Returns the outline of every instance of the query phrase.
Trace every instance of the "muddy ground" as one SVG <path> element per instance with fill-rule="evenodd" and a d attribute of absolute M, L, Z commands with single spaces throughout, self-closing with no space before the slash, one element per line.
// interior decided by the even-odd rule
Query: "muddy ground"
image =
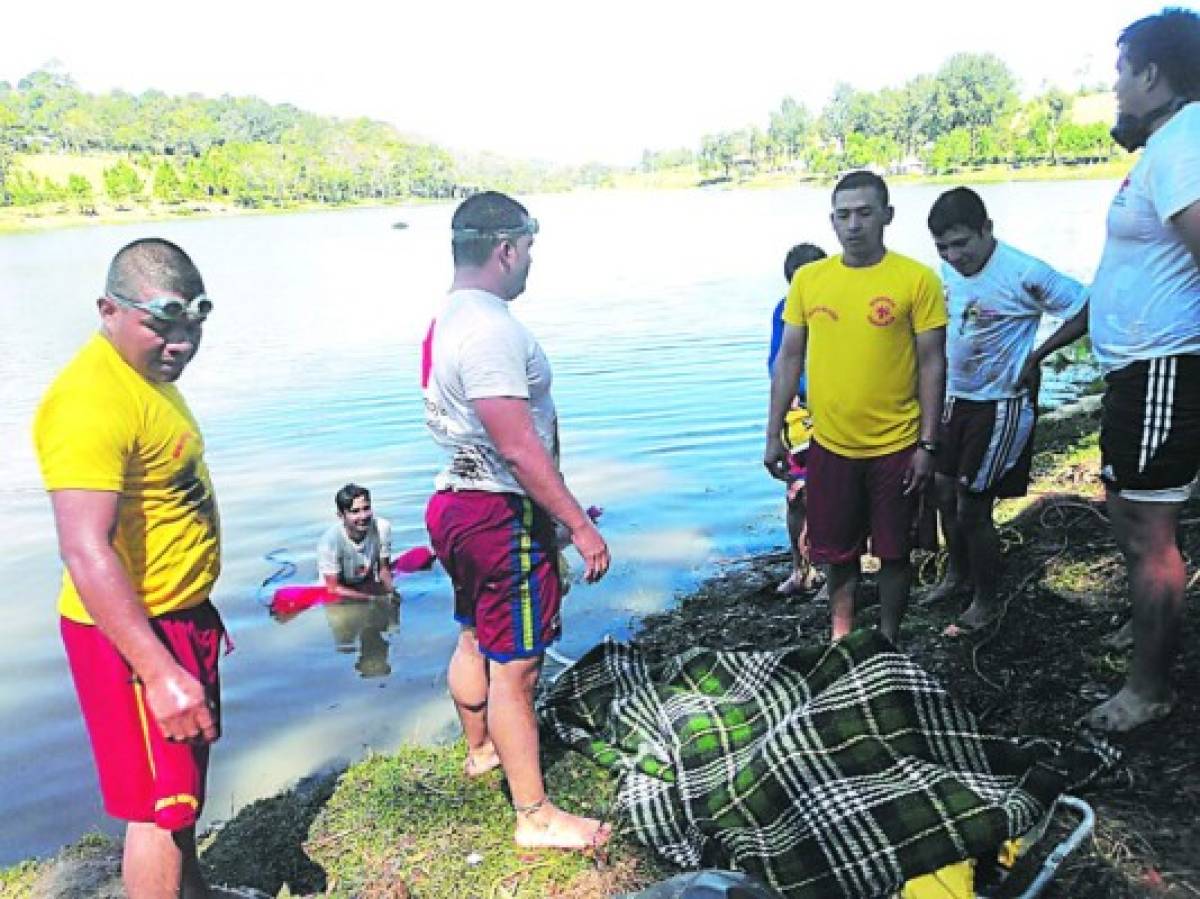
<path fill-rule="evenodd" d="M 1027 502 L 999 509 L 999 516 L 1016 515 L 1000 528 L 1006 552 L 999 590 L 1008 607 L 998 624 L 973 635 L 950 637 L 943 633 L 964 605 L 956 599 L 934 604 L 922 603 L 919 589 L 902 628 L 901 646 L 965 703 L 988 731 L 1003 735 L 1031 735 L 1071 740 L 1079 718 L 1122 683 L 1128 653 L 1106 649 L 1101 640 L 1128 619 L 1125 570 L 1107 524 L 1086 420 L 1072 425 L 1077 433 L 1044 435 L 1056 448 L 1039 454 L 1035 463 L 1036 480 Z M 1082 793 L 1096 810 L 1094 837 L 1067 859 L 1045 896 L 1090 899 L 1200 895 L 1200 648 L 1196 644 L 1200 574 L 1190 574 L 1187 619 L 1173 682 L 1180 698 L 1171 716 L 1116 742 L 1123 754 L 1117 770 Z M 786 599 L 773 590 L 789 571 L 788 557 L 782 552 L 735 563 L 672 611 L 646 619 L 638 640 L 657 656 L 694 644 L 760 649 L 828 639 L 829 607 L 812 594 Z M 1200 502 L 1185 507 L 1182 540 L 1191 573 L 1200 561 Z M 878 611 L 869 574 L 860 590 L 858 625 L 875 624 Z M 919 579 L 923 587 L 933 584 L 944 558 L 927 553 L 920 558 Z"/>

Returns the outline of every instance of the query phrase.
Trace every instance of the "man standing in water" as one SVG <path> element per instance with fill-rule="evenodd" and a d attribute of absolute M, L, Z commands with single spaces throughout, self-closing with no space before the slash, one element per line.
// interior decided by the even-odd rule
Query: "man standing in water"
<path fill-rule="evenodd" d="M 811 561 L 827 567 L 834 641 L 852 631 L 860 556 L 870 535 L 873 553 L 880 558 L 881 633 L 895 643 L 909 596 L 911 532 L 919 497 L 932 477 L 944 386 L 945 307 L 938 278 L 929 268 L 885 248 L 882 233 L 894 216 L 885 182 L 872 172 L 860 171 L 845 175 L 834 188 L 831 221 L 843 253 L 802 267 L 793 278 L 784 311 L 785 330 L 773 377 L 764 463 L 774 478 L 787 479 L 787 452 L 780 435 L 801 372 L 807 372 L 814 431 L 808 459 L 808 515 Z"/>
<path fill-rule="evenodd" d="M 1037 400 L 1037 360 L 1027 367 L 1043 314 L 1073 321 L 1068 333 L 1075 336 L 1083 330 L 1086 291 L 1077 281 L 1058 272 L 1045 263 L 997 239 L 981 197 L 971 189 L 959 186 L 940 195 L 929 211 L 928 226 L 943 264 L 942 273 L 951 324 L 947 341 L 948 376 L 946 407 L 942 422 L 935 486 L 950 557 L 944 581 L 929 595 L 931 600 L 947 598 L 969 588 L 974 599 L 958 621 L 964 629 L 980 628 L 998 614 L 996 591 L 1002 561 L 999 540 L 992 517 L 995 498 L 1025 496 L 1029 478 Z M 1021 381 L 1027 371 L 1033 383 Z"/>
<path fill-rule="evenodd" d="M 1168 9 L 1130 24 L 1120 35 L 1115 88 L 1119 117 L 1113 136 L 1127 150 L 1145 149 L 1115 196 L 1108 214 L 1106 245 L 1092 287 L 1089 320 L 1092 345 L 1106 380 L 1101 426 L 1101 473 L 1115 538 L 1127 564 L 1133 611 L 1133 660 L 1122 690 L 1092 711 L 1084 722 L 1095 728 L 1119 734 L 1166 716 L 1174 704 L 1168 678 L 1182 632 L 1186 569 L 1177 541 L 1179 515 L 1200 466 L 1200 101 L 1200 16 L 1189 10 Z"/>
<path fill-rule="evenodd" d="M 208 896 L 196 858 L 195 823 L 203 806 L 209 747 L 220 735 L 218 659 L 224 628 L 209 598 L 220 568 L 218 514 L 197 425 L 174 383 L 198 350 L 204 320 L 212 309 L 200 273 L 182 249 L 162 239 L 143 239 L 122 248 L 110 264 L 104 295 L 97 301 L 100 329 L 53 382 L 38 408 L 34 431 L 37 453 L 53 510 L 65 572 L 58 604 L 63 640 L 94 754 L 106 811 L 127 821 L 123 865 L 124 886 L 131 899 Z"/>
<path fill-rule="evenodd" d="M 452 217 L 453 285 L 426 336 L 421 367 L 428 426 L 433 438 L 448 451 L 449 463 L 440 473 L 425 515 L 433 547 L 455 586 L 455 616 L 462 628 L 449 668 L 448 683 L 468 746 L 465 775 L 477 776 L 500 764 L 507 778 L 517 816 L 514 840 L 521 846 L 587 849 L 606 842 L 610 829 L 599 821 L 570 814 L 548 802 L 540 764 L 538 726 L 532 703 L 545 649 L 560 636 L 561 581 L 559 577 L 554 522 L 562 522 L 584 561 L 586 581 L 599 580 L 609 568 L 609 551 L 597 528 L 567 488 L 558 469 L 557 416 L 551 394 L 551 369 L 536 339 L 511 315 L 508 304 L 525 290 L 537 224 L 522 205 L 500 193 L 488 192 L 469 197 Z"/>

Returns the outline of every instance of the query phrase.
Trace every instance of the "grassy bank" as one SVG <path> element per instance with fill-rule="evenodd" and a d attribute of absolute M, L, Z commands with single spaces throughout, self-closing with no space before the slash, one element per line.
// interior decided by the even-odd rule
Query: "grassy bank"
<path fill-rule="evenodd" d="M 653 883 L 672 873 L 619 833 L 603 858 L 518 850 L 511 842 L 513 816 L 498 772 L 473 783 L 462 778 L 463 746 L 403 747 L 394 753 L 373 755 L 349 769 L 312 777 L 286 793 L 248 806 L 204 840 L 203 863 L 213 880 L 256 888 L 271 896 L 418 897 L 422 899 L 607 897 Z M 1102 640 L 1126 614 L 1124 570 L 1099 501 L 1095 402 L 1062 416 L 1047 416 L 1040 425 L 1034 482 L 1027 498 L 1002 503 L 998 515 L 1007 556 L 999 587 L 1007 612 L 993 628 L 966 638 L 944 633 L 959 611 L 955 603 L 913 603 L 902 631 L 902 647 L 960 698 L 990 732 L 1070 739 L 1077 719 L 1124 676 L 1126 655 L 1104 647 Z M 1200 785 L 1200 644 L 1187 639 L 1175 678 L 1182 702 L 1172 716 L 1125 740 L 1122 770 L 1088 794 L 1099 822 L 1093 839 L 1069 858 L 1044 896 L 1048 899 L 1200 896 L 1200 828 L 1193 815 Z M 644 620 L 636 637 L 654 658 L 697 644 L 764 649 L 828 639 L 829 608 L 809 595 L 784 599 L 773 592 L 790 565 L 782 550 L 727 567 L 670 611 Z M 28 862 L 0 873 L 0 897 L 104 895 L 102 885 L 89 893 L 55 888 L 110 882 L 115 873 L 114 847 L 91 838 L 56 860 Z M 568 809 L 607 818 L 615 795 L 615 782 L 577 756 L 549 753 L 546 759 L 550 792 Z M 1183 542 L 1190 559 L 1200 557 L 1200 504 L 1186 509 Z M 940 558 L 929 553 L 920 559 L 919 578 L 925 587 L 936 581 Z M 870 578 L 862 593 L 860 625 L 874 623 Z"/>

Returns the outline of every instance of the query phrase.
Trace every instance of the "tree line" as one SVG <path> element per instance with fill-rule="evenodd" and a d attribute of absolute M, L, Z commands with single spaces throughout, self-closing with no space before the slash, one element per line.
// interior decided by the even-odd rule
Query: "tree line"
<path fill-rule="evenodd" d="M 521 192 L 605 181 L 609 171 L 592 166 L 575 169 L 531 162 L 482 157 L 459 160 L 439 145 L 406 137 L 392 125 L 364 118 L 346 120 L 309 114 L 289 104 L 271 104 L 253 97 L 170 96 L 154 89 L 137 95 L 118 90 L 96 95 L 82 91 L 68 74 L 39 69 L 13 85 L 0 81 L 0 205 L 24 206 L 47 202 L 74 202 L 84 211 L 96 201 L 98 189 L 115 205 L 154 199 L 167 204 L 208 200 L 250 207 L 459 196 L 481 183 Z M 70 173 L 60 182 L 22 166 L 22 155 L 108 156 L 99 186 L 82 173 Z"/>
<path fill-rule="evenodd" d="M 901 86 L 872 91 L 858 90 L 845 83 L 838 84 L 826 105 L 817 114 L 788 96 L 772 111 L 766 129 L 756 126 L 704 135 L 697 150 L 644 151 L 641 167 L 649 172 L 694 163 L 705 175 L 726 177 L 787 168 L 825 175 L 871 166 L 890 172 L 911 171 L 941 173 L 984 164 L 1074 164 L 1105 161 L 1121 153 L 1110 137 L 1107 122 L 1080 124 L 1071 119 L 1071 109 L 1084 89 L 1073 95 L 1053 87 L 1023 103 L 1018 97 L 1015 78 L 1006 64 L 991 54 L 960 53 L 949 58 L 935 74 L 921 74 Z"/>
<path fill-rule="evenodd" d="M 86 93 L 66 73 L 39 69 L 13 85 L 0 80 L 0 206 L 29 206 L 47 202 L 72 203 L 85 212 L 103 197 L 116 206 L 149 201 L 171 204 L 208 200 L 249 207 L 461 196 L 480 184 L 520 193 L 612 184 L 614 169 L 598 164 L 570 167 L 486 155 L 456 157 L 436 144 L 408 137 L 389 124 L 364 118 L 348 120 L 309 114 L 290 104 L 272 104 L 254 97 L 169 96 L 161 91 Z M 643 171 L 695 165 L 706 178 L 784 169 L 829 175 L 871 165 L 887 171 L 943 172 L 981 163 L 1050 164 L 1101 161 L 1120 153 L 1109 137 L 1107 123 L 1078 124 L 1070 116 L 1078 97 L 1053 88 L 1021 103 L 1011 70 L 994 55 L 961 53 L 949 58 L 935 74 L 917 76 L 901 87 L 862 92 L 842 82 L 818 114 L 789 97 L 770 113 L 768 124 L 702 136 L 699 148 L 643 153 Z M 28 155 L 101 156 L 107 162 L 98 178 L 71 171 L 57 181 L 25 164 Z"/>

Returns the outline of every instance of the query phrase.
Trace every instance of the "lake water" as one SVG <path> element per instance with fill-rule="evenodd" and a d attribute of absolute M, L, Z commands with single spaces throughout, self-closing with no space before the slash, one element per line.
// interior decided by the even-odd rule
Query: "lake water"
<path fill-rule="evenodd" d="M 224 735 L 215 752 L 206 820 L 217 819 L 324 766 L 407 741 L 435 741 L 456 733 L 443 675 L 456 636 L 448 582 L 438 571 L 403 578 L 400 609 L 312 610 L 283 625 L 270 619 L 259 600 L 259 585 L 278 568 L 266 555 L 280 549 L 299 567 L 294 582 L 315 581 L 315 541 L 333 519 L 333 493 L 350 479 L 371 487 L 376 511 L 393 521 L 397 550 L 426 543 L 422 512 L 440 458 L 424 431 L 418 380 L 418 343 L 449 278 L 448 205 L 91 228 L 0 238 L 0 546 L 0 582 L 8 584 L 0 684 L 0 864 L 53 850 L 90 829 L 116 830 L 100 807 L 88 748 L 60 646 L 54 604 L 59 576 L 53 525 L 32 452 L 29 428 L 36 401 L 56 372 L 96 327 L 94 305 L 112 252 L 134 237 L 158 233 L 182 244 L 199 264 L 216 305 L 201 351 L 181 383 L 205 434 L 224 527 L 224 571 L 214 597 L 238 645 L 224 663 Z M 789 245 L 807 239 L 834 251 L 826 188 L 771 191 L 606 192 L 530 198 L 528 205 L 541 224 L 528 291 L 513 310 L 538 335 L 553 363 L 567 481 L 584 504 L 600 504 L 614 567 L 599 586 L 577 585 L 565 602 L 563 654 L 575 657 L 605 634 L 626 637 L 638 616 L 664 608 L 715 564 L 785 543 L 780 489 L 760 466 L 767 389 L 765 354 L 771 308 L 783 292 L 782 259 Z M 981 189 L 1002 236 L 1086 282 L 1097 265 L 1112 182 L 998 184 Z M 906 185 L 893 192 L 897 214 L 887 244 L 932 265 L 937 261 L 923 221 L 940 187 Z M 1074 388 L 1063 381 L 1047 383 L 1045 399 L 1061 402 Z"/>

